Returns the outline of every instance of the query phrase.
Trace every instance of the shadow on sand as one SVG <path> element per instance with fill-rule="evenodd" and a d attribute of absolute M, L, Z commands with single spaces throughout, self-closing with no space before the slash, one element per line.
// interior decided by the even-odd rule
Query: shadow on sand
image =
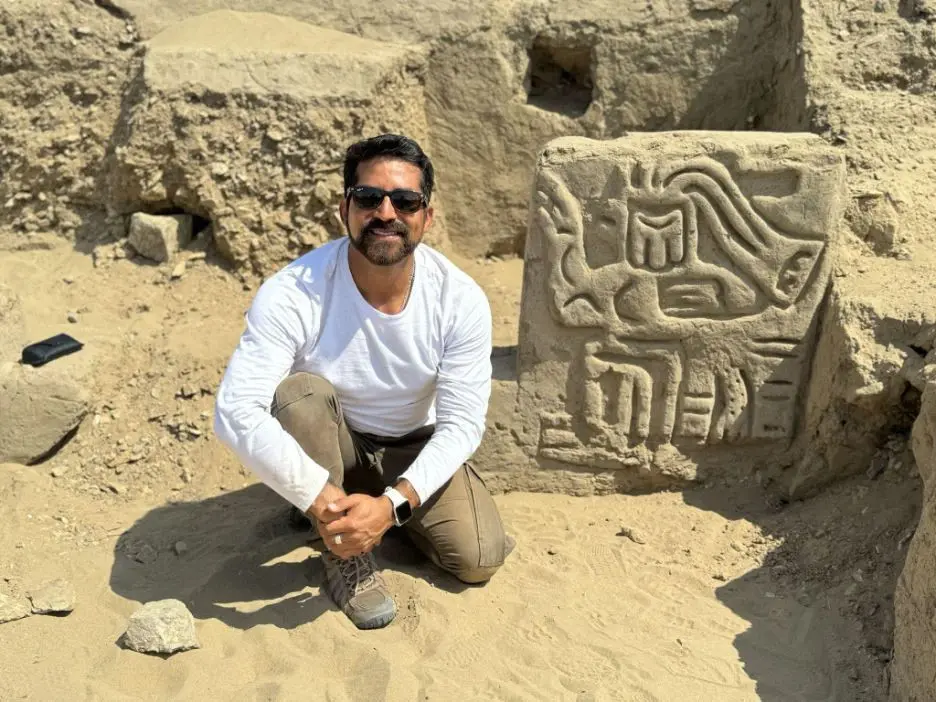
<path fill-rule="evenodd" d="M 121 535 L 116 546 L 109 585 L 117 595 L 143 603 L 172 597 L 183 601 L 197 619 L 215 618 L 232 627 L 245 630 L 266 623 L 290 630 L 313 621 L 327 611 L 337 609 L 320 586 L 324 578 L 315 533 L 291 523 L 289 506 L 263 484 L 254 485 L 195 502 L 175 502 L 149 511 Z M 400 571 L 452 593 L 468 587 L 437 569 L 414 547 L 402 531 L 395 528 L 388 533 L 376 554 L 381 568 Z"/>
<path fill-rule="evenodd" d="M 832 486 L 814 498 L 794 503 L 765 499 L 765 492 L 758 487 L 690 490 L 682 493 L 686 504 L 715 512 L 730 520 L 745 519 L 760 527 L 767 553 L 762 566 L 732 580 L 719 574 L 720 563 L 711 564 L 714 579 L 725 583 L 716 588 L 716 597 L 749 625 L 733 642 L 746 673 L 755 682 L 758 698 L 764 702 L 813 701 L 834 702 L 878 702 L 884 698 L 887 685 L 887 666 L 892 654 L 894 591 L 906 554 L 906 544 L 919 517 L 920 491 L 913 462 L 900 473 L 873 480 L 860 476 Z M 744 545 L 730 544 L 726 561 L 743 555 Z"/>

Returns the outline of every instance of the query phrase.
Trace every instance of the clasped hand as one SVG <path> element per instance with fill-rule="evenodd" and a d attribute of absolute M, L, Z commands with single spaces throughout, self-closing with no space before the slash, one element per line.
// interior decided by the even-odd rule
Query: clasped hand
<path fill-rule="evenodd" d="M 393 524 L 389 499 L 356 493 L 335 498 L 326 504 L 324 510 L 319 510 L 315 516 L 319 533 L 322 537 L 327 548 L 338 557 L 344 559 L 370 552 L 379 544 L 384 534 Z"/>

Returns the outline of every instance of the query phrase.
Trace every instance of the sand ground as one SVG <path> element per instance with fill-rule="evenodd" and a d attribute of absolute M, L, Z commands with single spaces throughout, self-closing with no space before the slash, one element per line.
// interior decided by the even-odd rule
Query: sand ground
<path fill-rule="evenodd" d="M 0 278 L 21 295 L 28 341 L 66 330 L 88 344 L 81 353 L 57 362 L 84 380 L 94 395 L 94 409 L 74 439 L 50 460 L 34 467 L 0 466 L 0 589 L 16 596 L 51 578 L 66 577 L 78 590 L 78 606 L 68 617 L 34 616 L 0 626 L 0 699 L 67 700 L 293 700 L 843 700 L 880 700 L 889 656 L 893 586 L 918 509 L 919 487 L 904 437 L 894 437 L 894 470 L 838 485 L 812 501 L 787 505 L 764 500 L 753 481 L 730 492 L 706 490 L 638 496 L 581 497 L 512 493 L 495 498 L 518 548 L 489 585 L 469 588 L 434 570 L 400 537 L 388 538 L 379 553 L 401 614 L 389 628 L 374 632 L 357 632 L 319 588 L 321 569 L 307 534 L 290 527 L 283 502 L 246 473 L 210 433 L 212 394 L 242 327 L 242 315 L 252 295 L 211 260 L 192 262 L 182 279 L 170 280 L 168 267 L 146 266 L 99 248 L 92 257 L 59 240 L 35 237 L 0 256 Z M 183 599 L 195 615 L 202 648 L 163 659 L 122 649 L 118 643 L 128 617 L 143 602 L 169 597 Z M 515 344 L 522 262 L 459 261 L 486 289 L 494 307 L 496 345 Z"/>

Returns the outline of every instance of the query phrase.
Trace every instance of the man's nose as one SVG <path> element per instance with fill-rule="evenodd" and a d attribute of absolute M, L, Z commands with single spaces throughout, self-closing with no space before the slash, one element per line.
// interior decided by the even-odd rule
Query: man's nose
<path fill-rule="evenodd" d="M 396 219 L 396 212 L 390 200 L 390 196 L 385 195 L 375 213 L 378 218 L 385 221 Z"/>

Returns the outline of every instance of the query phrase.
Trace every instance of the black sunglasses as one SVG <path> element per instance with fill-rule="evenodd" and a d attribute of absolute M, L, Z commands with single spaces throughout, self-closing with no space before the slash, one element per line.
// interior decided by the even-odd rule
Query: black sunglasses
<path fill-rule="evenodd" d="M 369 210 L 378 209 L 385 197 L 389 197 L 392 205 L 396 211 L 404 213 L 414 213 L 428 203 L 422 193 L 406 189 L 396 189 L 389 191 L 370 186 L 354 186 L 348 189 L 348 194 L 361 209 Z"/>

